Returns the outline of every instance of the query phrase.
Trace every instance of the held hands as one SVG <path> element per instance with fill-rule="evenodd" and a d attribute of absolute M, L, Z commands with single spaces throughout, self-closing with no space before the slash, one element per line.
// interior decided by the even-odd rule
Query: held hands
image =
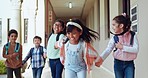
<path fill-rule="evenodd" d="M 95 66 L 100 67 L 102 65 L 103 61 L 104 60 L 100 57 L 96 60 L 95 65 Z"/>

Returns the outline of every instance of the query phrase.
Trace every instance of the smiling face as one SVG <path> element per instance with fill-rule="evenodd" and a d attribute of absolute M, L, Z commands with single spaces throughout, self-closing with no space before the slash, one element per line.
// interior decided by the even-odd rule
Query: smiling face
<path fill-rule="evenodd" d="M 41 40 L 37 38 L 36 37 L 33 41 L 36 47 L 39 47 L 40 43 L 41 45 Z"/>
<path fill-rule="evenodd" d="M 115 34 L 119 34 L 123 32 L 123 24 L 118 24 L 114 19 L 112 22 L 112 28 Z"/>
<path fill-rule="evenodd" d="M 55 22 L 53 26 L 53 30 L 55 34 L 57 34 L 61 32 L 61 30 L 62 32 L 64 28 L 62 26 L 60 22 Z"/>
<path fill-rule="evenodd" d="M 82 32 L 78 31 L 78 28 L 75 27 L 74 30 L 73 28 L 71 32 L 67 32 L 67 37 L 68 37 L 71 44 L 78 44 L 80 36 L 82 35 Z"/>
<path fill-rule="evenodd" d="M 10 34 L 9 39 L 9 40 L 11 43 L 15 43 L 15 42 L 17 38 L 17 34 L 14 33 Z"/>

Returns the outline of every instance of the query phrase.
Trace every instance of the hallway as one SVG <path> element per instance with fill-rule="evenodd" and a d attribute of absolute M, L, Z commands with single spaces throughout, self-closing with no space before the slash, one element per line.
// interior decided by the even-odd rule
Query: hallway
<path fill-rule="evenodd" d="M 87 75 L 87 78 L 114 78 L 112 74 L 106 72 L 102 67 L 98 68 L 94 67 L 93 69 L 93 73 L 92 71 L 91 73 L 88 77 Z M 50 69 L 47 62 L 46 63 L 46 64 L 43 70 L 42 77 L 43 78 L 51 78 L 51 74 Z M 32 71 L 31 67 L 28 69 L 26 69 L 25 73 L 22 74 L 24 78 L 32 78 Z M 63 78 L 64 78 L 64 71 L 63 73 Z"/>

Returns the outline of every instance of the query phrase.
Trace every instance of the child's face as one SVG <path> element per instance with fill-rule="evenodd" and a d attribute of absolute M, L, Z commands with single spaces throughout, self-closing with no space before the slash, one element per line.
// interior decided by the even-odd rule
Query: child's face
<path fill-rule="evenodd" d="M 17 37 L 18 36 L 14 33 L 12 33 L 9 37 L 9 41 L 13 43 L 16 41 Z"/>
<path fill-rule="evenodd" d="M 77 44 L 79 42 L 79 38 L 82 33 L 83 32 L 80 32 L 76 29 L 78 28 L 75 28 L 71 31 L 73 32 L 69 32 L 67 33 L 67 37 L 68 37 L 71 44 Z"/>
<path fill-rule="evenodd" d="M 63 28 L 60 22 L 55 22 L 53 26 L 53 30 L 55 34 L 57 34 L 61 32 L 62 30 L 63 32 Z"/>
<path fill-rule="evenodd" d="M 35 46 L 38 47 L 39 46 L 41 42 L 40 39 L 35 38 L 34 41 Z"/>
<path fill-rule="evenodd" d="M 123 32 L 123 24 L 118 24 L 114 19 L 112 22 L 112 28 L 115 34 L 119 34 Z"/>

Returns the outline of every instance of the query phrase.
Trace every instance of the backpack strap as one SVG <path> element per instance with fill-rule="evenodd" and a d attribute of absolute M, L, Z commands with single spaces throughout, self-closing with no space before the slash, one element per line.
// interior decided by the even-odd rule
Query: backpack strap
<path fill-rule="evenodd" d="M 34 48 L 31 48 L 29 52 L 30 54 L 31 59 L 30 60 L 30 65 L 28 66 L 28 70 L 31 64 L 32 55 Z"/>
<path fill-rule="evenodd" d="M 135 33 L 134 31 L 130 31 L 131 34 L 130 45 L 133 45 L 133 41 Z"/>
<path fill-rule="evenodd" d="M 117 35 L 114 35 L 114 38 L 113 36 L 115 43 L 119 42 L 119 39 Z M 113 51 L 114 53 L 117 49 L 116 47 L 115 50 Z"/>
<path fill-rule="evenodd" d="M 57 33 L 56 40 L 57 41 L 58 41 L 61 34 L 60 32 L 58 35 Z"/>
<path fill-rule="evenodd" d="M 8 50 L 10 45 L 9 41 L 5 46 L 6 51 L 5 54 L 8 55 Z"/>
<path fill-rule="evenodd" d="M 40 45 L 39 50 L 41 52 L 44 62 L 45 65 L 46 59 L 44 57 L 44 53 L 43 49 L 44 49 L 42 45 L 41 47 Z"/>

